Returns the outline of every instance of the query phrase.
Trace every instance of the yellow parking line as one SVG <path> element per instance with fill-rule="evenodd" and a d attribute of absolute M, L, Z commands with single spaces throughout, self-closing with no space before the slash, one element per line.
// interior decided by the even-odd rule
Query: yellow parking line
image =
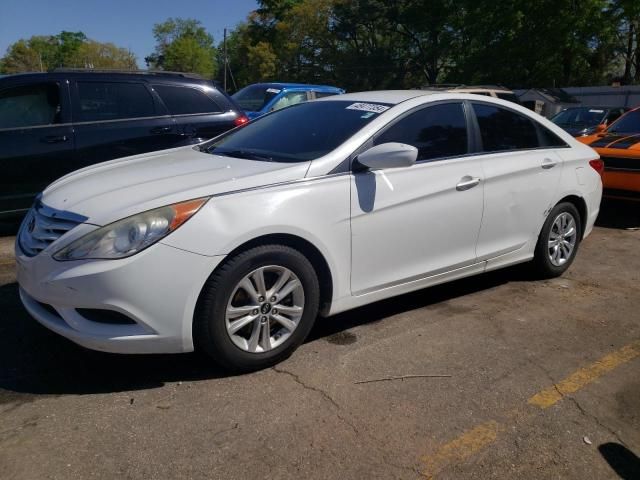
<path fill-rule="evenodd" d="M 457 438 L 441 447 L 434 455 L 428 456 L 423 458 L 424 466 L 423 475 L 430 478 L 442 468 L 448 464 L 466 459 L 495 441 L 500 430 L 505 428 L 493 420 L 479 425 L 471 430 L 467 431 Z"/>
<path fill-rule="evenodd" d="M 598 378 L 620 366 L 640 356 L 640 339 L 607 355 L 586 367 L 581 368 L 553 386 L 544 389 L 528 399 L 527 404 L 545 409 L 557 403 L 567 394 L 574 393 L 591 383 Z M 495 442 L 500 432 L 506 429 L 505 425 L 492 420 L 465 431 L 462 435 L 439 447 L 436 452 L 422 458 L 423 468 L 422 474 L 430 479 L 448 465 L 465 460 Z M 531 416 L 532 411 L 527 412 L 526 407 L 509 412 L 504 416 L 518 424 Z"/>
<path fill-rule="evenodd" d="M 531 397 L 527 403 L 544 409 L 550 407 L 562 399 L 564 395 L 574 393 L 603 375 L 621 365 L 639 356 L 640 356 L 640 340 L 624 347 L 614 352 L 603 357 L 599 360 L 588 366 L 580 369 L 565 379 L 548 388 L 545 389 Z"/>

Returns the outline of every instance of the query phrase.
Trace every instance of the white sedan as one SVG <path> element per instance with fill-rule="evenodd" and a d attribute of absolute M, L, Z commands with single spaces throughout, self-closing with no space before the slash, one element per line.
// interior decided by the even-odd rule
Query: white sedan
<path fill-rule="evenodd" d="M 583 239 L 591 232 L 599 209 L 602 192 L 599 155 L 550 122 L 513 103 L 481 96 L 415 90 L 356 93 L 300 104 L 266 116 L 205 143 L 107 162 L 75 172 L 51 184 L 39 197 L 24 221 L 15 244 L 20 292 L 25 308 L 45 326 L 87 348 L 120 353 L 187 352 L 199 348 L 227 367 L 240 372 L 262 368 L 282 360 L 304 341 L 318 315 L 326 316 L 432 285 L 528 261 L 543 277 L 559 276 L 570 266 Z"/>

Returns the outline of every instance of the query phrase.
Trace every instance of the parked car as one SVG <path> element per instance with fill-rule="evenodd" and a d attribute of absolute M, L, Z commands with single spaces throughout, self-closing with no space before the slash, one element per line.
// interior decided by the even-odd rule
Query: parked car
<path fill-rule="evenodd" d="M 272 111 L 278 110 L 285 107 L 312 100 L 346 93 L 343 89 L 331 86 L 288 83 L 258 83 L 247 86 L 231 96 L 244 111 L 248 118 L 253 119 Z"/>
<path fill-rule="evenodd" d="M 22 302 L 33 317 L 52 330 L 88 348 L 122 353 L 183 352 L 199 348 L 229 368 L 242 371 L 267 367 L 285 358 L 306 338 L 318 314 L 330 315 L 413 290 L 527 261 L 544 277 L 560 276 L 571 264 L 582 240 L 591 232 L 599 209 L 602 188 L 597 154 L 549 121 L 511 102 L 468 95 L 414 90 L 347 94 L 304 103 L 267 115 L 203 144 L 103 163 L 69 175 L 49 186 L 25 219 L 16 241 L 17 274 Z"/>
<path fill-rule="evenodd" d="M 628 110 L 628 108 L 620 107 L 588 106 L 581 106 L 564 109 L 551 118 L 551 121 L 562 128 L 575 137 L 589 135 L 595 132 L 599 125 L 606 126 L 612 123 Z"/>
<path fill-rule="evenodd" d="M 458 93 L 466 93 L 491 97 L 509 101 L 514 103 L 521 104 L 516 94 L 511 90 L 505 87 L 496 85 L 474 85 L 452 84 L 435 84 L 423 86 L 423 89 L 436 90 L 443 90 Z"/>
<path fill-rule="evenodd" d="M 189 74 L 156 72 L 123 72 L 58 70 L 53 72 L 13 75 L 0 78 L 0 216 L 24 213 L 33 202 L 35 195 L 52 181 L 73 170 L 114 158 L 201 142 L 246 121 L 246 117 L 228 96 L 209 82 Z"/>
<path fill-rule="evenodd" d="M 626 113 L 608 127 L 600 126 L 595 134 L 577 138 L 581 142 L 588 145 L 597 151 L 604 163 L 603 182 L 606 196 L 640 200 L 640 107 Z"/>

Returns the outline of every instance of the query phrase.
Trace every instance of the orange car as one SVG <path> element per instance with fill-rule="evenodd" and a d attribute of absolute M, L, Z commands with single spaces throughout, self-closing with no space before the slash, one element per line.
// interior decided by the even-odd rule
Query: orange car
<path fill-rule="evenodd" d="M 604 163 L 603 182 L 605 195 L 618 197 L 631 198 L 640 200 L 640 107 L 626 113 L 608 127 L 600 126 L 595 134 L 577 138 L 581 142 L 590 146 L 597 151 Z"/>

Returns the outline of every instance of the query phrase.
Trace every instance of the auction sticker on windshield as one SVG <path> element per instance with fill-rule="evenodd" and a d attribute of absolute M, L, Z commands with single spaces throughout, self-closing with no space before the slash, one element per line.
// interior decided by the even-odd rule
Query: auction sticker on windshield
<path fill-rule="evenodd" d="M 355 103 L 350 105 L 346 109 L 363 111 L 377 113 L 381 113 L 389 109 L 391 107 L 384 105 L 369 103 Z"/>

